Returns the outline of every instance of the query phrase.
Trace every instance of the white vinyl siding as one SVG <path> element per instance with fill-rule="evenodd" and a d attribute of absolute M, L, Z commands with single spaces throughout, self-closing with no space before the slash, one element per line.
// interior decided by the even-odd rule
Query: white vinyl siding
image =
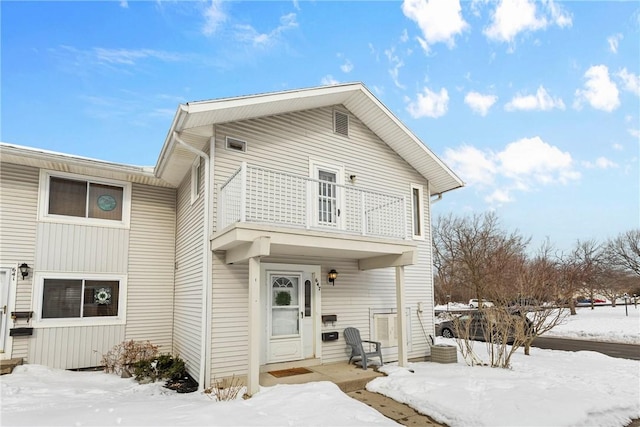
<path fill-rule="evenodd" d="M 102 356 L 116 345 L 125 339 L 124 332 L 124 325 L 113 325 L 111 326 L 94 326 L 38 329 L 34 334 L 37 338 L 32 337 L 27 359 L 28 363 L 45 365 L 50 367 L 62 369 L 69 369 L 87 367 L 96 367 L 101 365 Z"/>
<path fill-rule="evenodd" d="M 4 268 L 15 268 L 22 263 L 27 263 L 30 267 L 35 267 L 35 252 L 37 229 L 37 217 L 39 170 L 35 168 L 11 164 L 2 162 L 0 166 L 0 265 Z M 31 274 L 24 279 L 18 278 L 17 285 L 10 293 L 8 311 L 31 311 L 33 274 Z M 8 356 L 19 358 L 27 358 L 29 349 L 30 337 L 7 337 L 6 351 Z M 15 326 L 27 326 L 25 322 L 19 322 Z"/>
<path fill-rule="evenodd" d="M 127 270 L 129 239 L 129 229 L 109 228 L 62 223 L 40 222 L 38 226 L 38 240 L 36 256 L 36 268 L 40 271 L 61 271 L 107 273 L 119 273 L 126 274 Z"/>
<path fill-rule="evenodd" d="M 203 285 L 203 269 L 206 262 L 203 258 L 204 208 L 204 197 L 199 198 L 191 205 L 191 188 L 190 175 L 188 174 L 178 189 L 177 194 L 176 247 L 174 299 L 173 352 L 179 355 L 186 363 L 188 372 L 195 378 L 199 380 L 200 372 L 201 338 L 203 333 L 202 316 L 202 304 L 204 304 Z M 202 180 L 205 174 L 200 174 Z"/>
<path fill-rule="evenodd" d="M 131 214 L 131 226 L 128 255 L 128 287 L 126 339 L 149 340 L 160 347 L 160 352 L 172 352 L 174 270 L 175 260 L 174 256 L 175 246 L 175 203 L 176 193 L 175 189 L 144 186 L 135 183 L 132 188 L 133 200 Z"/>
<path fill-rule="evenodd" d="M 288 114 L 215 126 L 216 149 L 215 164 L 215 187 L 226 181 L 233 172 L 239 168 L 242 162 L 309 177 L 309 159 L 330 159 L 331 163 L 344 166 L 344 180 L 350 185 L 347 174 L 357 175 L 357 187 L 404 195 L 406 200 L 406 235 L 412 236 L 411 183 L 427 188 L 428 182 L 413 169 L 353 115 L 349 117 L 349 143 L 345 145 L 345 139 L 333 132 L 333 107 Z M 322 265 L 322 314 L 336 314 L 339 320 L 334 324 L 321 324 L 322 332 L 339 331 L 340 340 L 322 343 L 322 359 L 323 363 L 344 361 L 349 358 L 342 334 L 345 327 L 354 326 L 360 329 L 363 338 L 371 339 L 371 310 L 383 310 L 396 307 L 395 268 L 359 271 L 355 260 L 272 256 L 260 261 L 267 262 Z M 247 264 L 225 265 L 222 252 L 214 256 L 213 279 L 212 376 L 219 377 L 247 372 L 247 292 L 248 270 Z M 423 225 L 425 240 L 417 240 L 419 265 L 405 267 L 407 305 L 411 311 L 411 331 L 409 357 L 424 357 L 429 351 L 428 343 L 417 316 L 418 302 L 423 305 L 422 323 L 427 334 L 433 334 L 433 291 L 431 275 L 431 252 L 429 230 L 424 227 L 429 225 L 428 198 L 423 198 L 424 220 Z M 240 157 L 225 150 L 226 135 L 252 141 L 251 151 Z M 333 267 L 340 273 L 334 287 L 326 284 L 326 274 Z"/>

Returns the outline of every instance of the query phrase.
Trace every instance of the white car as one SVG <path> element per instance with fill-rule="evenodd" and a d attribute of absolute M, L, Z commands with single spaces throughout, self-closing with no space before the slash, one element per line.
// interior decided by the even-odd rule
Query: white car
<path fill-rule="evenodd" d="M 469 308 L 479 308 L 479 306 L 478 299 L 470 299 L 469 302 Z M 482 307 L 485 308 L 492 307 L 495 305 L 490 301 L 482 299 Z"/>

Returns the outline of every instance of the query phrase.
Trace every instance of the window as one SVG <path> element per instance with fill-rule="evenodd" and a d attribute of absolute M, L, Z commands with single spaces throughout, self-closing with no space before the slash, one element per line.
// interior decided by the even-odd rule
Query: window
<path fill-rule="evenodd" d="M 201 167 L 200 166 L 200 156 L 194 162 L 192 166 L 191 173 L 191 202 L 192 204 L 198 199 L 200 192 Z"/>
<path fill-rule="evenodd" d="M 412 224 L 413 236 L 414 239 L 424 239 L 424 213 L 423 190 L 422 186 L 413 184 L 411 186 Z"/>
<path fill-rule="evenodd" d="M 35 326 L 43 325 L 52 326 L 67 326 L 111 324 L 123 324 L 125 320 L 126 286 L 126 276 L 113 274 L 67 273 L 50 273 L 36 273 L 35 282 L 38 286 L 34 294 L 34 310 L 37 314 Z"/>
<path fill-rule="evenodd" d="M 69 174 L 54 174 L 44 171 L 41 174 L 41 219 L 53 219 L 67 221 L 97 223 L 108 225 L 128 224 L 128 209 L 130 194 L 130 184 L 113 181 L 100 181 Z"/>
<path fill-rule="evenodd" d="M 86 280 L 64 279 L 44 279 L 43 287 L 42 319 L 75 318 L 117 316 L 119 303 L 119 280 Z"/>

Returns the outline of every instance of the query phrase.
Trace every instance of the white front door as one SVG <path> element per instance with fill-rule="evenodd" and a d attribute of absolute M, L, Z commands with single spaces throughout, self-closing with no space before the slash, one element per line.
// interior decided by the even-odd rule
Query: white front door
<path fill-rule="evenodd" d="M 299 273 L 289 272 L 268 272 L 267 278 L 268 288 L 268 307 L 269 361 L 273 362 L 303 359 L 302 340 L 302 322 L 304 314 L 303 290 L 301 286 L 302 278 Z"/>
<path fill-rule="evenodd" d="M 319 327 L 317 314 L 319 310 L 319 290 L 316 281 L 320 273 L 320 267 L 288 264 L 265 264 L 261 264 L 263 281 L 263 312 L 265 323 L 263 344 L 264 348 L 262 363 L 271 363 L 300 360 L 306 358 L 317 357 L 316 350 L 320 348 L 318 333 Z"/>
<path fill-rule="evenodd" d="M 9 326 L 7 321 L 8 317 L 8 303 L 9 291 L 11 280 L 11 269 L 0 269 L 0 344 L 0 353 L 4 353 L 6 348 L 6 343 L 7 331 Z"/>

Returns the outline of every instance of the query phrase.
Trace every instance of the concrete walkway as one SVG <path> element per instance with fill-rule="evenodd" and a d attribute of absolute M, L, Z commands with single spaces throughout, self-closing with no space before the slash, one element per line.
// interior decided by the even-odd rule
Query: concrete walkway
<path fill-rule="evenodd" d="M 365 387 L 367 383 L 377 377 L 385 375 L 371 368 L 364 370 L 360 367 L 342 362 L 307 367 L 310 373 L 287 377 L 277 378 L 266 372 L 260 373 L 260 385 L 265 386 L 271 386 L 277 384 L 296 384 L 314 381 L 330 381 L 334 383 L 344 392 L 351 397 L 364 403 L 391 419 L 402 425 L 409 426 L 426 426 L 430 427 L 445 426 L 430 418 L 420 414 L 408 406 L 380 394 L 367 391 Z"/>
<path fill-rule="evenodd" d="M 392 399 L 377 393 L 370 392 L 366 390 L 358 390 L 346 393 L 351 397 L 364 403 L 376 410 L 386 417 L 391 419 L 404 426 L 422 426 L 435 427 L 446 426 L 435 421 L 429 417 L 418 413 L 407 405 L 398 402 Z"/>

